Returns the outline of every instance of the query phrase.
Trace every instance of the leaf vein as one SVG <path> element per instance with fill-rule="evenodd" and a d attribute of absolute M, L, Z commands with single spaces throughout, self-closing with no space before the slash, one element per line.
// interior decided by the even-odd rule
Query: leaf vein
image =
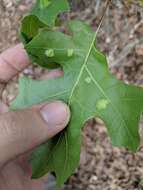
<path fill-rule="evenodd" d="M 94 78 L 92 74 L 88 68 L 86 66 L 85 68 L 86 70 L 94 83 L 102 93 L 104 96 L 111 104 L 114 109 L 119 115 L 121 119 L 124 124 L 125 128 L 126 128 L 127 132 L 132 139 L 133 140 L 132 143 L 133 147 L 134 146 L 133 142 L 134 142 L 134 138 L 130 132 L 127 126 L 126 122 L 123 117 L 123 116 L 120 112 L 116 107 L 116 105 L 115 107 L 111 100 L 106 94 L 103 89 L 102 89 L 98 83 Z"/>
<path fill-rule="evenodd" d="M 80 72 L 74 85 L 71 91 L 71 94 L 69 98 L 68 104 L 70 105 L 73 94 L 76 87 L 79 82 L 85 67 L 88 61 L 88 59 L 90 55 L 92 48 L 93 48 L 96 37 L 96 33 L 95 33 L 91 42 L 91 44 L 89 48 L 89 50 L 85 58 L 85 60 L 81 68 Z"/>

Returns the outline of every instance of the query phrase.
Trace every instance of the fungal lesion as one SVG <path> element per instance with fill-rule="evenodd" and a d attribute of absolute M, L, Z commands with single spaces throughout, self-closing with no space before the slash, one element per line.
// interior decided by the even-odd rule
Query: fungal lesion
<path fill-rule="evenodd" d="M 96 108 L 99 110 L 103 110 L 107 108 L 108 104 L 110 103 L 108 99 L 102 99 L 98 100 L 96 104 Z"/>
<path fill-rule="evenodd" d="M 90 77 L 86 77 L 85 80 L 86 83 L 89 84 L 91 83 L 92 79 Z"/>
<path fill-rule="evenodd" d="M 68 49 L 67 51 L 67 55 L 68 57 L 72 57 L 74 53 L 74 49 Z"/>
<path fill-rule="evenodd" d="M 48 49 L 45 51 L 45 55 L 48 57 L 54 57 L 55 55 L 54 49 Z"/>

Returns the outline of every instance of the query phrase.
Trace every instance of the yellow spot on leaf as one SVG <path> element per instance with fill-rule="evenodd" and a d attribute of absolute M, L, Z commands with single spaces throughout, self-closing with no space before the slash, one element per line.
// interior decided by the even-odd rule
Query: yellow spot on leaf
<path fill-rule="evenodd" d="M 98 110 L 106 109 L 108 104 L 109 104 L 109 101 L 106 99 L 100 99 L 99 101 L 98 99 L 96 106 Z"/>
<path fill-rule="evenodd" d="M 89 84 L 90 82 L 91 84 L 91 78 L 90 77 L 86 77 L 85 80 L 85 82 Z"/>
<path fill-rule="evenodd" d="M 45 55 L 48 57 L 54 57 L 55 54 L 53 49 L 49 49 L 45 51 Z"/>
<path fill-rule="evenodd" d="M 74 50 L 72 49 L 68 49 L 67 52 L 67 56 L 69 57 L 73 56 Z"/>

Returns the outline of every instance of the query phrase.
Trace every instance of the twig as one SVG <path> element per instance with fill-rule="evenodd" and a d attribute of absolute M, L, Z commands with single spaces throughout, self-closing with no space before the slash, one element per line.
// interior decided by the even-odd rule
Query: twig
<path fill-rule="evenodd" d="M 107 9 L 109 6 L 111 2 L 111 0 L 107 0 L 106 4 L 101 17 L 96 31 L 96 37 L 100 29 L 104 19 Z"/>
<path fill-rule="evenodd" d="M 142 25 L 143 25 L 143 20 L 141 20 L 141 21 L 137 23 L 131 31 L 129 36 L 131 36 L 132 37 L 138 28 Z"/>

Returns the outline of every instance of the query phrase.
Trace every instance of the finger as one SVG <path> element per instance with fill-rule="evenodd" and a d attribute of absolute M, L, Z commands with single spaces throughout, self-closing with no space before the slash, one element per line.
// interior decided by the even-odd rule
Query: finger
<path fill-rule="evenodd" d="M 23 70 L 24 68 L 30 64 L 30 62 L 25 50 L 24 49 L 22 44 L 18 44 L 18 45 L 14 47 L 7 50 L 0 54 L 0 81 L 7 82 L 9 80 L 19 72 Z"/>
<path fill-rule="evenodd" d="M 56 78 L 62 76 L 63 75 L 63 71 L 60 69 L 54 69 L 54 70 L 47 72 L 49 73 L 44 74 L 38 79 L 42 80 L 46 79 L 44 80 Z M 1 102 L 1 100 L 0 101 L 0 114 L 3 113 L 7 112 L 8 110 L 8 106 L 5 104 Z M 0 93 L 1 95 L 1 90 L 3 90 L 2 86 L 0 84 Z M 4 97 L 3 96 L 6 96 L 4 95 L 3 94 L 2 98 L 0 98 L 4 100 Z"/>
<path fill-rule="evenodd" d="M 2 102 L 0 100 L 0 114 L 4 113 L 8 111 L 8 106 L 7 106 Z"/>
<path fill-rule="evenodd" d="M 2 190 L 6 189 L 17 190 L 25 189 L 26 190 L 44 190 L 44 184 L 42 180 L 41 179 L 37 180 L 33 180 L 32 181 L 31 176 L 24 172 L 20 165 L 15 161 L 8 163 L 3 169 L 0 174 L 0 189 Z"/>
<path fill-rule="evenodd" d="M 52 102 L 41 107 L 41 106 L 34 107 L 30 109 L 25 109 L 25 110 L 9 112 L 4 114 L 0 115 L 0 164 L 2 165 L 6 162 L 32 149 L 38 145 L 39 145 L 55 135 L 64 128 L 67 124 L 69 120 L 70 114 L 69 107 L 68 109 L 67 105 L 61 102 L 57 101 L 58 102 Z"/>

